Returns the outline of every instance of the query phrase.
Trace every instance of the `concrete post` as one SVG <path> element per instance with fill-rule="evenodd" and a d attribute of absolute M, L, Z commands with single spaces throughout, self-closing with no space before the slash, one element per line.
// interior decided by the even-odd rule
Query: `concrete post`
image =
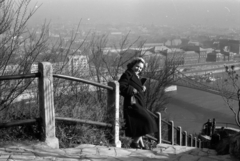
<path fill-rule="evenodd" d="M 182 129 L 179 125 L 178 127 L 177 134 L 177 145 L 178 143 L 181 147 L 182 145 Z"/>
<path fill-rule="evenodd" d="M 53 79 L 52 72 L 53 74 L 52 65 L 48 62 L 43 62 L 38 64 L 38 69 L 41 75 L 39 79 L 39 85 L 38 83 L 39 93 L 39 104 L 40 116 L 42 125 L 42 134 L 43 134 L 42 138 L 45 143 L 49 146 L 53 148 L 59 148 L 59 142 L 55 134 L 55 112 L 54 105 L 53 86 Z"/>
<path fill-rule="evenodd" d="M 119 83 L 116 81 L 110 81 L 112 82 L 108 82 L 108 85 L 114 88 L 112 89 L 114 90 L 108 90 L 108 97 L 107 95 L 108 103 L 108 109 L 114 109 L 114 141 L 115 147 L 121 147 L 121 141 L 119 139 L 120 129 L 120 125 L 119 110 L 120 98 Z"/>
<path fill-rule="evenodd" d="M 158 118 L 158 131 L 159 129 L 158 138 L 158 143 L 159 145 L 162 144 L 162 130 L 161 125 L 162 127 L 161 120 L 161 113 L 159 112 L 157 112 Z"/>

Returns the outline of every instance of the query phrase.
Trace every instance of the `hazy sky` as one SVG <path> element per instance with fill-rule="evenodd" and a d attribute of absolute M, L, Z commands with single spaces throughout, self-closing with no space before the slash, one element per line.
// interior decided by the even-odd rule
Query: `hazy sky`
<path fill-rule="evenodd" d="M 101 23 L 99 22 L 110 23 L 108 22 L 121 23 L 134 22 L 142 24 L 159 24 L 157 25 L 166 24 L 192 24 L 213 25 L 217 26 L 226 25 L 236 26 L 238 23 L 240 26 L 240 0 L 31 0 L 32 7 L 39 7 L 37 12 L 33 18 L 33 21 L 40 22 L 44 19 L 55 21 L 65 21 L 70 20 L 86 22 L 94 22 Z"/>

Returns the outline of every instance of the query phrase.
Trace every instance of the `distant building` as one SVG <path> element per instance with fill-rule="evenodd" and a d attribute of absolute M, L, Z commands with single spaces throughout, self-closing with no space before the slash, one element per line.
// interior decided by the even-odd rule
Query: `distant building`
<path fill-rule="evenodd" d="M 240 41 L 238 40 L 229 40 L 230 52 L 237 53 L 235 54 L 240 54 Z"/>
<path fill-rule="evenodd" d="M 199 46 L 191 45 L 185 45 L 187 46 L 182 46 L 181 49 L 185 51 L 195 51 L 196 53 L 200 53 L 200 47 Z"/>
<path fill-rule="evenodd" d="M 150 48 L 154 47 L 154 51 L 156 52 L 161 50 L 164 45 L 164 43 L 146 43 L 142 46 L 145 48 Z"/>
<path fill-rule="evenodd" d="M 223 62 L 224 60 L 224 55 L 220 53 L 220 52 L 216 50 L 217 51 L 214 51 L 210 53 L 207 54 L 207 58 L 206 61 L 209 62 Z"/>
<path fill-rule="evenodd" d="M 199 56 L 198 63 L 205 63 L 206 62 L 208 49 L 206 49 L 200 48 L 199 51 Z"/>
<path fill-rule="evenodd" d="M 163 44 L 170 47 L 174 47 L 179 46 L 182 44 L 182 40 L 180 39 L 179 39 L 175 38 L 177 39 L 168 40 Z"/>
<path fill-rule="evenodd" d="M 188 45 L 196 46 L 200 46 L 200 42 L 196 41 L 190 41 L 189 40 Z"/>
<path fill-rule="evenodd" d="M 155 48 L 155 52 L 162 52 L 166 50 L 170 50 L 170 48 L 166 46 L 156 46 Z"/>
<path fill-rule="evenodd" d="M 236 54 L 235 56 L 234 54 L 234 61 L 235 61 L 239 62 L 240 60 L 240 54 Z"/>
<path fill-rule="evenodd" d="M 194 51 L 185 51 L 184 54 L 184 63 L 185 65 L 190 64 L 197 64 L 199 59 L 199 53 L 198 53 Z"/>
<path fill-rule="evenodd" d="M 222 53 L 224 57 L 224 61 L 233 61 L 234 59 L 234 57 L 235 53 L 229 52 L 227 52 L 223 51 Z"/>
<path fill-rule="evenodd" d="M 183 65 L 184 63 L 184 51 L 180 49 L 176 48 L 171 48 L 173 49 L 166 49 L 162 51 L 158 52 L 161 54 L 166 57 L 166 59 L 168 63 L 172 63 L 176 65 Z"/>
<path fill-rule="evenodd" d="M 214 48 L 213 41 L 214 40 L 206 40 L 202 42 L 203 48 Z"/>
<path fill-rule="evenodd" d="M 65 73 L 74 73 L 78 72 L 79 75 L 86 75 L 89 69 L 88 61 L 88 57 L 84 55 L 71 55 L 67 57 L 67 62 L 59 61 L 52 63 L 53 71 L 54 72 L 55 72 L 61 68 L 62 68 L 64 74 Z M 38 65 L 37 63 L 33 63 L 31 66 L 31 70 L 30 68 L 31 73 L 35 73 L 38 72 Z"/>
<path fill-rule="evenodd" d="M 148 55 L 144 55 L 143 57 L 145 60 L 147 64 L 145 65 L 150 68 L 151 68 L 150 66 L 155 64 L 156 63 L 158 64 L 155 66 L 162 67 L 163 67 L 165 63 L 166 57 L 160 54 L 146 54 Z"/>
<path fill-rule="evenodd" d="M 206 62 L 207 54 L 209 51 L 209 49 L 204 49 L 199 46 L 192 45 L 188 45 L 186 46 L 182 46 L 181 49 L 183 49 L 183 50 L 188 52 L 189 54 L 191 50 L 192 51 L 198 54 L 198 58 L 197 62 L 200 63 L 204 63 Z"/>
<path fill-rule="evenodd" d="M 232 52 L 238 54 L 240 54 L 240 42 L 239 40 L 235 40 L 221 39 L 223 40 L 219 40 L 219 48 L 221 51 L 221 52 L 223 51 L 228 52 Z"/>
<path fill-rule="evenodd" d="M 68 71 L 72 73 L 78 72 L 83 74 L 83 76 L 85 72 L 88 71 L 88 57 L 84 55 L 71 55 L 69 56 L 68 57 Z"/>

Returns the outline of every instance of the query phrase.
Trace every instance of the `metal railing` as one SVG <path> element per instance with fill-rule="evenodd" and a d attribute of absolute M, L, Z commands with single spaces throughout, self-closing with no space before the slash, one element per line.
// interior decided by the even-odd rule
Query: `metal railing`
<path fill-rule="evenodd" d="M 147 135 L 147 137 L 153 140 L 158 142 L 158 144 L 164 143 L 174 145 L 187 146 L 191 147 L 195 147 L 199 148 L 203 147 L 202 142 L 203 141 L 199 138 L 195 137 L 194 138 L 192 134 L 187 135 L 189 134 L 186 131 L 182 132 L 182 128 L 180 126 L 176 127 L 174 126 L 174 122 L 172 121 L 166 121 L 162 119 L 161 114 L 159 112 L 155 114 L 150 111 L 148 111 L 154 118 L 158 120 L 159 130 L 158 134 L 158 138 L 152 137 L 154 136 Z M 162 128 L 165 126 L 167 128 Z M 167 133 L 166 131 L 163 131 L 167 129 Z M 163 135 L 165 134 L 166 136 Z"/>

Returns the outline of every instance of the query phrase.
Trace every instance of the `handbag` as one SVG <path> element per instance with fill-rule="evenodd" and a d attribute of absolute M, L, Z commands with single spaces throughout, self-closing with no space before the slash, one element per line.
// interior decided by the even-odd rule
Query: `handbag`
<path fill-rule="evenodd" d="M 131 97 L 131 105 L 137 104 L 136 103 L 136 99 L 134 95 L 132 96 Z"/>

